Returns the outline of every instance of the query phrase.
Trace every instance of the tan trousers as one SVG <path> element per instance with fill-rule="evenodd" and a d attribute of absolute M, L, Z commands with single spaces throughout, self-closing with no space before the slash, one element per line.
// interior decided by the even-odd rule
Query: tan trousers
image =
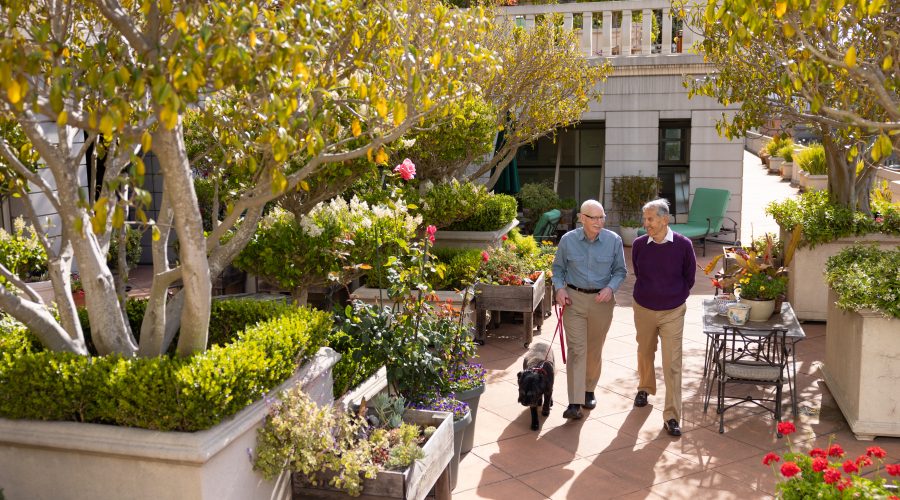
<path fill-rule="evenodd" d="M 564 314 L 564 323 L 567 347 L 567 362 L 566 366 L 569 404 L 584 404 L 585 392 L 594 392 L 600 377 L 602 348 L 611 323 L 615 304 L 614 298 L 606 303 L 595 303 L 596 294 L 587 294 L 568 288 L 567 292 L 573 304 L 566 306 Z"/>
<path fill-rule="evenodd" d="M 675 419 L 680 423 L 682 414 L 682 347 L 684 320 L 686 309 L 684 304 L 674 309 L 658 311 L 645 308 L 634 302 L 633 306 L 638 348 L 637 359 L 638 363 L 639 383 L 638 389 L 656 395 L 656 379 L 654 362 L 658 339 L 662 341 L 662 360 L 663 374 L 666 391 L 663 415 L 664 420 Z"/>

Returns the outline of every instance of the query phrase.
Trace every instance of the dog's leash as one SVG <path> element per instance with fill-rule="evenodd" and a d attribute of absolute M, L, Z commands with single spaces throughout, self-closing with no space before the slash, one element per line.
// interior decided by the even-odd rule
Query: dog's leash
<path fill-rule="evenodd" d="M 546 356 L 548 357 L 554 339 L 557 333 L 559 334 L 562 359 L 563 364 L 566 364 L 566 352 L 564 334 L 563 316 L 566 306 L 559 307 L 559 304 L 554 302 L 554 309 L 557 315 L 558 321 L 553 337 L 551 338 L 550 347 Z"/>

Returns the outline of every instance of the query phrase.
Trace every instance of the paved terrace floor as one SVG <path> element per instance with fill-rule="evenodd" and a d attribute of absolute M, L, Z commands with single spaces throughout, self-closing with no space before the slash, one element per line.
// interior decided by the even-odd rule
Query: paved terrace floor
<path fill-rule="evenodd" d="M 530 413 L 517 402 L 516 374 L 521 368 L 524 349 L 520 336 L 521 325 L 505 324 L 489 333 L 486 344 L 479 348 L 479 360 L 488 370 L 486 391 L 481 399 L 475 432 L 475 448 L 462 457 L 454 499 L 534 500 L 539 499 L 727 499 L 772 498 L 776 481 L 770 469 L 760 463 L 767 451 L 785 452 L 786 440 L 776 438 L 772 418 L 759 409 L 737 407 L 726 412 L 726 433 L 719 434 L 715 408 L 703 413 L 701 379 L 706 338 L 702 332 L 701 300 L 714 294 L 709 281 L 698 268 L 697 283 L 688 302 L 683 349 L 683 437 L 672 438 L 662 429 L 664 392 L 660 359 L 657 353 L 658 392 L 643 409 L 632 407 L 637 384 L 636 357 L 631 296 L 634 278 L 631 274 L 616 296 L 617 308 L 603 351 L 602 375 L 596 392 L 598 408 L 586 411 L 583 420 L 567 421 L 561 417 L 567 402 L 565 366 L 561 362 L 557 341 L 554 346 L 558 368 L 551 415 L 544 420 L 539 431 L 530 431 Z M 856 441 L 817 369 L 825 357 L 825 323 L 803 323 L 807 339 L 797 344 L 797 383 L 799 416 L 793 416 L 787 404 L 785 419 L 794 421 L 799 431 L 790 437 L 803 450 L 826 445 L 833 435 L 851 458 L 863 453 L 873 442 Z M 767 175 L 757 157 L 745 152 L 742 223 L 748 241 L 751 226 L 755 236 L 778 229 L 774 221 L 766 217 L 763 209 L 770 200 L 794 196 L 797 192 L 775 175 Z M 900 438 L 877 438 L 874 443 L 886 449 L 892 463 L 900 459 Z M 551 316 L 535 340 L 549 342 L 558 319 Z M 706 258 L 697 256 L 702 267 L 721 249 L 712 244 Z"/>

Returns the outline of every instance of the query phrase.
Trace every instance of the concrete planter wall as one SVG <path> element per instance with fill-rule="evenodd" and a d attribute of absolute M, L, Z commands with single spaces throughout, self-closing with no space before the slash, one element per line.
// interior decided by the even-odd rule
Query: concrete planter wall
<path fill-rule="evenodd" d="M 784 162 L 781 166 L 781 170 L 780 175 L 781 173 L 782 180 L 790 180 L 792 176 L 792 173 L 794 169 L 794 162 Z"/>
<path fill-rule="evenodd" d="M 502 237 L 519 224 L 518 219 L 513 219 L 510 223 L 498 230 L 494 231 L 458 231 L 438 230 L 435 236 L 435 247 L 470 248 L 480 248 L 484 249 L 499 246 Z"/>
<path fill-rule="evenodd" d="M 827 175 L 815 175 L 807 173 L 807 177 L 806 182 L 804 188 L 806 190 L 812 190 L 823 191 L 828 189 L 828 179 Z"/>
<path fill-rule="evenodd" d="M 619 228 L 619 233 L 623 241 L 623 245 L 628 247 L 632 246 L 633 242 L 638 236 L 638 230 L 641 228 L 635 227 L 623 227 L 625 226 Z"/>
<path fill-rule="evenodd" d="M 0 419 L 0 484 L 6 498 L 35 500 L 151 498 L 155 499 L 264 500 L 290 498 L 289 480 L 267 481 L 252 469 L 251 455 L 256 446 L 257 429 L 262 425 L 268 410 L 265 400 L 260 400 L 211 429 L 194 433 L 157 431 L 97 424 Z M 333 400 L 332 368 L 341 356 L 329 348 L 323 348 L 290 379 L 269 394 L 273 396 L 282 390 L 298 384 L 319 404 L 330 404 Z"/>
<path fill-rule="evenodd" d="M 795 186 L 799 186 L 800 182 L 800 175 L 802 170 L 800 167 L 798 162 L 792 162 L 790 185 Z"/>
<path fill-rule="evenodd" d="M 882 248 L 893 248 L 900 244 L 900 237 L 891 236 L 879 233 L 855 237 L 843 238 L 811 248 L 805 246 L 797 249 L 790 265 L 790 278 L 788 282 L 788 298 L 797 316 L 801 320 L 823 321 L 827 319 L 828 307 L 827 285 L 825 284 L 824 271 L 827 258 L 837 254 L 841 250 L 856 243 L 869 244 L 875 244 Z M 790 243 L 791 234 L 782 229 L 780 237 L 787 247 Z"/>
<path fill-rule="evenodd" d="M 893 318 L 885 318 L 881 313 L 870 310 L 851 312 L 839 309 L 833 304 L 837 299 L 834 290 L 829 290 L 829 306 L 827 319 L 825 364 L 822 369 L 826 383 L 858 440 L 870 440 L 877 436 L 900 437 L 900 362 L 900 345 L 897 335 L 900 330 L 900 320 Z"/>

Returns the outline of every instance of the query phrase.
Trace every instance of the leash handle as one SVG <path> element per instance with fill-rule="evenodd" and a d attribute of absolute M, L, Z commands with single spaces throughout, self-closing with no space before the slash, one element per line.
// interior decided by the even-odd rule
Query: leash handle
<path fill-rule="evenodd" d="M 554 307 L 558 318 L 557 326 L 554 332 L 554 338 L 558 332 L 560 340 L 561 355 L 563 364 L 566 364 L 566 353 L 565 340 L 564 329 L 563 316 L 566 306 L 560 307 L 558 303 L 554 303 Z M 551 346 L 552 344 L 552 338 L 551 340 Z"/>

